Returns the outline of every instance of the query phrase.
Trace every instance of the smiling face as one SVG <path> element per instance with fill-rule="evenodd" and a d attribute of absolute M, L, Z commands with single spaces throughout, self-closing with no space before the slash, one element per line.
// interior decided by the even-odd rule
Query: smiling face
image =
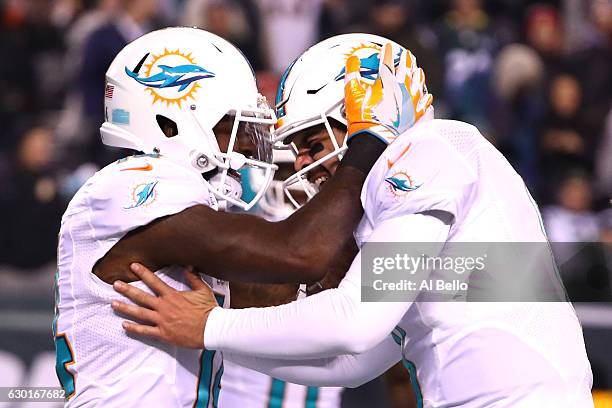
<path fill-rule="evenodd" d="M 335 147 L 329 134 L 324 125 L 320 124 L 296 133 L 293 139 L 293 143 L 297 151 L 297 156 L 294 163 L 295 170 L 298 171 L 318 160 L 335 151 Z M 340 162 L 339 155 L 334 156 L 316 166 L 306 174 L 307 180 L 318 188 L 322 186 L 336 171 Z M 331 126 L 335 140 L 338 146 L 342 146 L 346 135 L 346 128 L 338 122 L 330 121 Z"/>

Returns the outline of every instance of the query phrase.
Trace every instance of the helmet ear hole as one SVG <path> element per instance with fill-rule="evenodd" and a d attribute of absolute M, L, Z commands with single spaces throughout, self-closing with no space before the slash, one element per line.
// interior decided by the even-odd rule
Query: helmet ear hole
<path fill-rule="evenodd" d="M 170 138 L 178 135 L 178 128 L 176 122 L 162 115 L 156 115 L 156 120 L 160 128 L 166 137 Z"/>

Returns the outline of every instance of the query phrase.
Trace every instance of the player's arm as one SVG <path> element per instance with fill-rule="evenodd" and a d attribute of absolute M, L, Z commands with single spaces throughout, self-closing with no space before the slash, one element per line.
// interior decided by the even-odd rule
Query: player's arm
<path fill-rule="evenodd" d="M 376 119 L 379 115 L 390 118 L 388 104 L 397 99 L 384 89 L 396 89 L 392 48 L 388 43 L 383 53 L 379 69 L 381 73 L 372 86 L 361 81 L 359 58 L 348 58 L 345 79 L 345 103 L 347 115 L 349 147 L 335 174 L 312 200 L 285 220 L 277 223 L 271 223 L 250 215 L 219 213 L 203 205 L 191 207 L 177 214 L 163 218 L 133 232 L 119 241 L 93 271 L 106 282 L 135 279 L 127 266 L 132 262 L 139 262 L 155 270 L 169 264 L 192 265 L 199 271 L 225 280 L 267 283 L 295 283 L 314 282 L 320 280 L 339 257 L 342 250 L 352 238 L 352 233 L 363 213 L 360 198 L 361 189 L 367 174 L 387 145 L 399 135 L 390 119 L 386 125 Z M 367 86 L 375 89 L 375 97 L 366 91 Z M 399 109 L 394 103 L 393 114 Z"/>
<path fill-rule="evenodd" d="M 240 365 L 288 382 L 313 386 L 324 386 L 357 387 L 377 377 L 386 371 L 401 359 L 401 349 L 389 335 L 381 343 L 364 353 L 353 355 L 343 355 L 335 357 L 304 360 L 289 360 L 271 359 L 228 353 L 223 354 L 224 359 Z"/>
<path fill-rule="evenodd" d="M 135 273 L 160 296 L 155 297 L 133 286 L 117 282 L 114 288 L 142 307 L 115 301 L 111 305 L 115 310 L 136 320 L 146 321 L 151 324 L 124 323 L 124 327 L 131 333 L 150 336 L 183 347 L 205 347 L 231 353 L 246 354 L 269 358 L 292 359 L 308 359 L 362 353 L 377 345 L 387 337 L 411 305 L 412 298 L 403 303 L 375 302 L 361 302 L 361 254 L 358 254 L 346 275 L 337 289 L 331 289 L 289 304 L 275 307 L 228 310 L 217 307 L 210 289 L 201 284 L 198 290 L 191 292 L 178 292 L 166 285 L 149 271 L 135 268 Z M 374 231 L 369 240 L 373 242 L 428 242 L 427 248 L 420 248 L 419 253 L 411 254 L 416 257 L 438 255 L 446 240 L 450 229 L 450 221 L 434 213 L 405 215 L 382 222 Z M 197 297 L 197 302 L 184 301 L 184 296 Z M 418 279 L 425 279 L 429 272 L 424 269 Z"/>
<path fill-rule="evenodd" d="M 295 300 L 298 292 L 299 285 L 295 284 L 263 284 L 234 282 L 230 282 L 231 292 L 231 308 L 238 309 L 253 307 L 260 307 L 275 306 L 289 303 Z M 337 288 L 358 251 L 356 244 L 351 240 L 342 251 L 332 268 L 328 270 L 324 278 L 315 285 L 311 285 L 307 289 L 308 296 L 326 289 Z"/>
<path fill-rule="evenodd" d="M 161 218 L 128 234 L 116 244 L 96 266 L 94 271 L 100 278 L 109 283 L 119 279 L 130 281 L 137 278 L 129 271 L 129 263 L 139 262 L 153 270 L 172 264 L 191 265 L 200 272 L 226 280 L 235 281 L 269 283 L 304 283 L 319 281 L 341 257 L 342 249 L 353 239 L 352 233 L 363 213 L 360 200 L 361 189 L 367 173 L 384 149 L 385 144 L 374 138 L 364 136 L 354 139 L 336 174 L 325 184 L 320 193 L 300 209 L 281 222 L 269 222 L 251 215 L 218 212 L 204 205 L 196 205 L 176 214 Z"/>

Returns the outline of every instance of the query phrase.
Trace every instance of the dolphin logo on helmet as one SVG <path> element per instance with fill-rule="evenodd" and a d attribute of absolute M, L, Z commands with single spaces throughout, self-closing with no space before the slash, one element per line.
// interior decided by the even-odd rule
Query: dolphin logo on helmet
<path fill-rule="evenodd" d="M 137 73 L 132 71 L 125 67 L 126 74 L 141 84 L 147 86 L 155 88 L 160 88 L 179 87 L 178 92 L 185 90 L 191 83 L 204 78 L 210 78 L 215 76 L 215 74 L 195 64 L 186 64 L 173 67 L 164 64 L 157 67 L 163 71 L 149 77 L 139 77 Z"/>

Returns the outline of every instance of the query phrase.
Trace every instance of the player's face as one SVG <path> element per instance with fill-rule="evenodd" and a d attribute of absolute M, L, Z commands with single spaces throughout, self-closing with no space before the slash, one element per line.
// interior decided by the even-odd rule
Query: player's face
<path fill-rule="evenodd" d="M 246 125 L 242 121 L 239 125 L 234 146 L 233 151 L 240 153 L 249 158 L 255 157 L 256 147 L 253 139 L 248 134 L 246 130 Z M 220 149 L 223 153 L 227 151 L 234 122 L 234 117 L 225 115 L 221 120 L 213 129 L 215 135 Z"/>
<path fill-rule="evenodd" d="M 294 165 L 295 170 L 298 171 L 317 160 L 334 151 L 334 146 L 324 125 L 318 125 L 299 132 L 294 136 L 293 141 L 298 153 Z M 335 173 L 339 164 L 339 160 L 338 156 L 334 156 L 313 169 L 307 173 L 307 177 L 308 181 L 320 187 L 324 183 Z M 345 130 L 334 127 L 332 129 L 338 145 L 342 145 L 343 140 L 346 134 Z"/>

